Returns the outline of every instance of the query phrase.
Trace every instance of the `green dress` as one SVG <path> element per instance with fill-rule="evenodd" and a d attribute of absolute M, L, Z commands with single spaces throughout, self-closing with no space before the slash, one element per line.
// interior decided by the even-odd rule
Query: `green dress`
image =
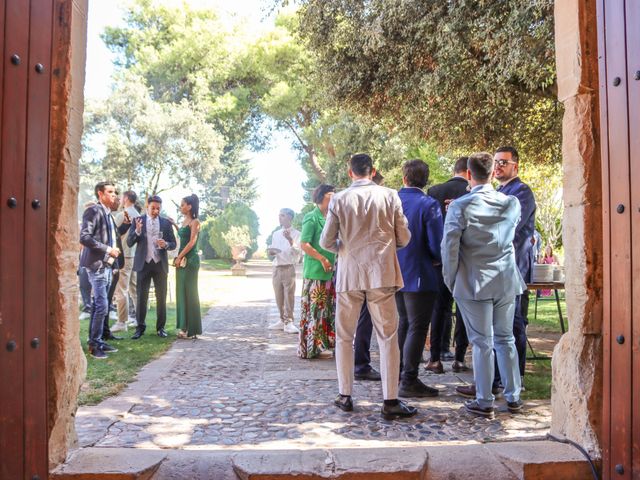
<path fill-rule="evenodd" d="M 176 297 L 177 319 L 177 329 L 186 331 L 188 336 L 198 335 L 202 333 L 201 311 L 198 292 L 198 273 L 200 265 L 199 257 L 197 253 L 197 241 L 196 244 L 185 256 L 187 260 L 187 266 L 183 268 L 176 267 Z M 189 242 L 191 235 L 191 230 L 190 226 L 184 226 L 179 228 L 178 233 L 180 240 L 180 253 Z"/>

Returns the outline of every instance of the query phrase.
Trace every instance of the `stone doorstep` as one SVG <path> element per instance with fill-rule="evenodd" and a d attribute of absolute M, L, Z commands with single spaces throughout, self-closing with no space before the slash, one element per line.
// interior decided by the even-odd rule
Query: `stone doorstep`
<path fill-rule="evenodd" d="M 63 464 L 54 470 L 49 477 L 53 480 L 150 480 L 167 455 L 166 451 L 159 450 L 149 450 L 126 448 L 85 448 L 77 451 Z"/>
<path fill-rule="evenodd" d="M 330 450 L 190 450 L 151 450 L 131 448 L 112 448 L 96 447 L 79 450 L 67 462 L 56 469 L 50 477 L 54 480 L 158 480 L 166 478 L 192 480 L 218 479 L 231 480 L 281 480 L 285 479 L 306 480 L 471 480 L 479 478 L 495 480 L 583 480 L 592 478 L 589 464 L 579 452 L 571 446 L 548 441 L 522 441 L 479 444 L 446 444 L 404 448 L 346 448 Z M 193 468 L 185 469 L 186 465 L 199 465 L 198 474 Z"/>
<path fill-rule="evenodd" d="M 591 478 L 590 466 L 584 457 L 571 446 L 548 441 L 509 442 L 463 445 L 440 445 L 410 448 L 394 448 L 350 449 L 266 452 L 244 452 L 236 454 L 231 459 L 235 473 L 242 480 L 279 480 L 283 479 L 312 480 L 334 479 L 347 480 L 468 480 L 478 478 L 489 478 L 493 480 L 509 480 L 513 479 L 530 480 L 582 480 Z"/>

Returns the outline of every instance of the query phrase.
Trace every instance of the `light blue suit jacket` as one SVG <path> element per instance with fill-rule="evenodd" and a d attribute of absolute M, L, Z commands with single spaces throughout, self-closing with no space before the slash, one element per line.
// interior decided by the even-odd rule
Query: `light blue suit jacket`
<path fill-rule="evenodd" d="M 521 210 L 518 198 L 497 192 L 490 184 L 475 186 L 470 193 L 455 200 L 449 205 L 445 221 L 443 238 L 441 248 L 444 281 L 455 298 L 478 300 L 498 299 L 509 296 L 517 296 L 527 289 L 517 266 L 513 244 L 516 227 L 520 219 Z"/>

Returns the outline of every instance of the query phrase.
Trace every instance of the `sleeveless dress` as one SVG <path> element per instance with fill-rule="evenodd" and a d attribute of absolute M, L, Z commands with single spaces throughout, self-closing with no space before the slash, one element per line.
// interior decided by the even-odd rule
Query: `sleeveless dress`
<path fill-rule="evenodd" d="M 186 254 L 187 266 L 184 268 L 176 268 L 176 299 L 177 321 L 177 329 L 186 331 L 188 336 L 198 335 L 202 333 L 201 313 L 198 290 L 198 273 L 200 265 L 199 257 L 197 253 L 197 240 L 196 245 Z M 191 230 L 190 226 L 184 226 L 179 228 L 178 233 L 180 240 L 180 253 L 189 242 L 191 235 Z"/>

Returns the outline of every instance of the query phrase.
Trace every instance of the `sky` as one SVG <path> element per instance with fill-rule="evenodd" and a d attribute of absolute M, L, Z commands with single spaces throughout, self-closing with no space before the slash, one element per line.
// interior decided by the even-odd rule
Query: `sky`
<path fill-rule="evenodd" d="M 258 197 L 253 206 L 260 220 L 259 246 L 264 247 L 264 240 L 278 224 L 278 214 L 280 209 L 286 207 L 298 212 L 304 205 L 302 184 L 306 177 L 297 159 L 297 152 L 291 148 L 291 139 L 283 132 L 275 132 L 271 139 L 271 146 L 268 151 L 256 152 L 246 151 L 244 157 L 252 163 L 252 174 L 256 180 Z M 113 56 L 101 40 L 100 36 L 106 26 L 115 26 L 123 24 L 123 9 L 127 4 L 128 0 L 89 0 L 89 9 L 85 98 L 89 100 L 104 99 L 108 97 L 111 86 L 112 67 Z M 229 21 L 240 18 L 250 25 L 250 31 L 259 33 L 270 20 L 268 13 L 271 0 L 236 0 L 232 2 L 221 0 L 186 0 L 195 7 L 211 7 L 229 17 Z M 163 195 L 179 203 L 179 199 L 190 193 L 182 188 Z M 175 0 L 163 0 L 167 3 L 175 3 Z M 172 205 L 165 199 L 164 205 Z"/>

